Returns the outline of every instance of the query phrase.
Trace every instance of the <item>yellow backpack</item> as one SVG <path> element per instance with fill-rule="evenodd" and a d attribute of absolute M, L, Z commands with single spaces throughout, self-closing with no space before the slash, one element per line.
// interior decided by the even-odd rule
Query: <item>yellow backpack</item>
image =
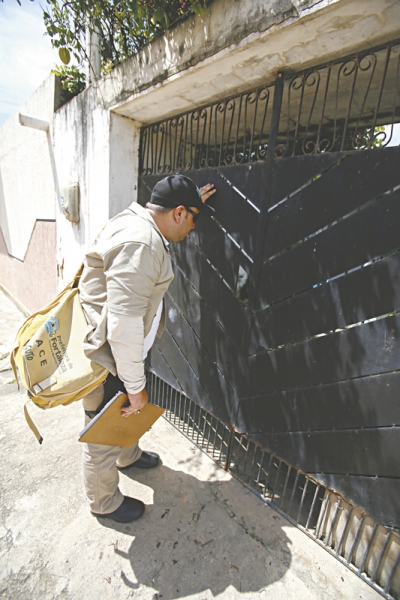
<path fill-rule="evenodd" d="M 83 268 L 83 264 L 73 279 L 51 303 L 28 317 L 18 331 L 15 346 L 9 358 L 18 384 L 17 366 L 23 384 L 30 399 L 38 406 L 45 409 L 60 405 L 66 405 L 80 399 L 104 382 L 108 374 L 108 370 L 87 358 L 83 350 L 84 338 L 91 329 L 87 322 L 79 300 L 78 284 Z M 43 439 L 33 422 L 27 410 L 28 401 L 25 405 L 24 410 L 26 421 L 40 443 Z"/>

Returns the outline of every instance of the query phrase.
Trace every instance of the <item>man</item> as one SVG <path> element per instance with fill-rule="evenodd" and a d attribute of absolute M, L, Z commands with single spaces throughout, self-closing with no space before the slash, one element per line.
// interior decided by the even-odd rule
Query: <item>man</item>
<path fill-rule="evenodd" d="M 85 340 L 85 355 L 111 371 L 107 381 L 83 399 L 87 423 L 97 414 L 105 400 L 110 399 L 113 390 L 120 380 L 128 393 L 129 406 L 122 409 L 122 416 L 127 417 L 138 412 L 149 401 L 145 388 L 144 359 L 156 336 L 160 336 L 165 328 L 165 314 L 163 298 L 173 278 L 173 274 L 168 250 L 168 242 L 182 241 L 193 228 L 206 200 L 216 191 L 211 183 L 199 189 L 188 177 L 176 174 L 167 177 L 157 183 L 145 208 L 135 203 L 108 222 L 94 242 L 93 246 L 86 256 L 79 286 L 81 303 L 91 329 Z M 141 451 L 138 445 L 127 448 L 84 443 L 83 456 L 83 474 L 86 491 L 92 513 L 110 518 L 119 522 L 131 522 L 143 514 L 145 506 L 140 500 L 123 496 L 118 487 L 118 471 L 133 466 L 144 469 L 156 467 L 160 460 L 158 454 Z"/>

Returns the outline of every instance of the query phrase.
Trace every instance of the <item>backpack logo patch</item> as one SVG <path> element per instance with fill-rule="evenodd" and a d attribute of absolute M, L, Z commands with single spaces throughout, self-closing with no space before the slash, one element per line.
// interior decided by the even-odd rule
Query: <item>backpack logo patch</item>
<path fill-rule="evenodd" d="M 49 336 L 49 337 L 53 337 L 58 330 L 59 328 L 59 322 L 58 318 L 52 317 L 51 317 L 46 321 L 45 326 L 46 330 Z"/>

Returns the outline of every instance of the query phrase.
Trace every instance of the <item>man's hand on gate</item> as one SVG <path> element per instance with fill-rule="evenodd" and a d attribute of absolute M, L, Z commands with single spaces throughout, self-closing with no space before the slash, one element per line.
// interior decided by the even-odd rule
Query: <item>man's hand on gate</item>
<path fill-rule="evenodd" d="M 145 389 L 144 389 L 139 392 L 134 394 L 127 393 L 130 405 L 121 409 L 121 415 L 124 417 L 128 417 L 132 414 L 137 414 L 145 405 L 148 401 L 148 395 Z"/>
<path fill-rule="evenodd" d="M 213 195 L 216 191 L 214 184 L 209 184 L 209 183 L 204 186 L 200 188 L 201 198 L 202 202 L 205 203 L 209 198 L 209 197 Z"/>

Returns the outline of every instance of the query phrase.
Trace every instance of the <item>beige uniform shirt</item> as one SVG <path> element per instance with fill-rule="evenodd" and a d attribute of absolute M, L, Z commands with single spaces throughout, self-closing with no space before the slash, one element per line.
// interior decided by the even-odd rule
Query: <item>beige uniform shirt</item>
<path fill-rule="evenodd" d="M 114 313 L 144 318 L 144 336 L 148 335 L 158 308 L 173 278 L 173 273 L 168 251 L 168 243 L 161 233 L 148 211 L 134 202 L 130 207 L 109 221 L 94 242 L 84 261 L 84 268 L 79 285 L 81 303 L 87 317 L 89 327 L 84 346 L 85 353 L 89 358 L 105 367 L 115 376 L 116 366 L 107 337 L 107 315 L 109 310 Z M 159 338 L 165 327 L 165 309 L 163 313 L 157 334 Z"/>

